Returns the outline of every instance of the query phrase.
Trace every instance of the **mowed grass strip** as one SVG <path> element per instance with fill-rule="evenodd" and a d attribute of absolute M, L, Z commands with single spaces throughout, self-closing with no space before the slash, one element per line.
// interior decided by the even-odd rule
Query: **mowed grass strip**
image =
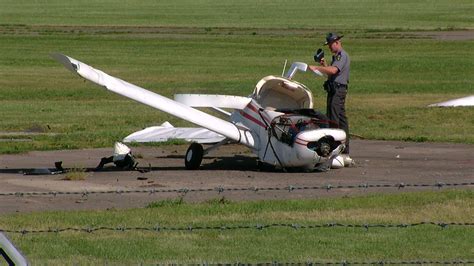
<path fill-rule="evenodd" d="M 474 259 L 474 228 L 450 226 L 444 229 L 438 226 L 427 225 L 406 228 L 330 228 L 308 229 L 276 228 L 262 229 L 212 230 L 144 232 L 101 231 L 92 233 L 74 232 L 35 234 L 9 234 L 11 238 L 33 263 L 76 262 L 118 262 L 122 263 L 155 262 L 193 263 L 208 262 L 279 262 L 333 261 L 350 260 L 354 261 L 407 260 L 435 260 Z M 306 225 L 334 223 L 353 224 L 391 224 L 414 223 L 425 221 L 472 223 L 474 215 L 474 192 L 470 190 L 447 190 L 441 191 L 406 193 L 383 195 L 378 194 L 334 199 L 237 202 L 219 199 L 197 204 L 187 203 L 177 199 L 151 203 L 148 208 L 127 210 L 52 212 L 8 215 L 0 217 L 0 228 L 13 230 L 30 229 L 51 229 L 68 227 L 89 228 L 104 226 L 116 228 L 123 227 L 169 227 L 243 225 L 256 226 L 260 224 L 283 223 Z"/>
<path fill-rule="evenodd" d="M 0 148 L 1 153 L 13 153 L 36 150 L 110 147 L 114 142 L 139 129 L 169 121 L 176 126 L 189 125 L 161 112 L 108 92 L 89 82 L 84 82 L 48 56 L 52 52 L 62 52 L 115 76 L 169 97 L 177 93 L 204 93 L 248 96 L 256 84 L 265 75 L 281 75 L 284 59 L 311 63 L 313 50 L 321 45 L 321 38 L 254 36 L 207 36 L 191 35 L 127 36 L 76 35 L 66 36 L 1 36 L 0 49 L 0 72 L 3 77 L 0 81 L 0 132 L 27 132 L 37 129 L 46 133 L 56 133 L 53 137 L 46 135 L 31 136 L 32 142 L 4 142 Z M 426 108 L 429 104 L 472 94 L 474 81 L 469 78 L 474 67 L 473 41 L 447 41 L 416 39 L 371 39 L 359 38 L 356 34 L 347 36 L 344 45 L 351 55 L 352 69 L 347 108 L 352 133 L 373 139 L 455 142 L 474 143 L 474 108 Z M 314 94 L 316 109 L 324 111 L 326 103 L 321 79 L 317 79 L 309 73 L 298 73 L 295 79 L 307 85 Z M 458 51 L 467 51 L 461 58 Z"/>
<path fill-rule="evenodd" d="M 430 0 L 412 1 L 403 0 L 394 2 L 386 0 L 376 1 L 370 0 L 328 1 L 316 0 L 295 0 L 290 3 L 282 0 L 266 0 L 262 1 L 242 0 L 237 2 L 233 1 L 205 0 L 179 0 L 171 2 L 166 1 L 140 0 L 119 1 L 115 0 L 90 0 L 67 3 L 59 0 L 37 1 L 24 0 L 14 1 L 1 0 L 0 24 L 53 25 L 123 25 L 146 26 L 214 27 L 250 27 L 295 28 L 348 29 L 352 30 L 369 29 L 423 29 L 446 29 L 473 28 L 473 20 L 474 6 L 470 0 L 457 0 L 454 5 L 450 0 L 438 0 L 434 2 Z"/>

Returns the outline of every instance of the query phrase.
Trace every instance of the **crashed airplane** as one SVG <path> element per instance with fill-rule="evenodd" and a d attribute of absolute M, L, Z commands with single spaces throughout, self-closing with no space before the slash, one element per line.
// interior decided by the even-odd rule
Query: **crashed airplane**
<path fill-rule="evenodd" d="M 297 71 L 305 72 L 309 67 L 304 63 L 294 62 L 288 72 L 281 76 L 266 76 L 257 83 L 253 92 L 249 97 L 216 95 L 177 94 L 173 100 L 114 77 L 70 57 L 58 53 L 50 55 L 71 71 L 88 80 L 111 91 L 162 111 L 201 127 L 202 128 L 176 128 L 168 123 L 138 131 L 125 138 L 125 142 L 138 142 L 165 141 L 171 138 L 179 138 L 192 142 L 185 155 L 185 165 L 187 169 L 198 169 L 205 154 L 222 145 L 230 143 L 239 143 L 248 147 L 263 162 L 282 169 L 297 168 L 308 171 L 317 170 L 326 170 L 330 167 L 337 168 L 345 167 L 339 155 L 345 146 L 346 135 L 343 130 L 332 128 L 326 117 L 313 109 L 313 101 L 312 94 L 306 86 L 291 79 Z M 228 121 L 196 109 L 196 107 L 208 107 L 228 117 Z M 205 150 L 202 144 L 212 144 Z M 323 76 L 318 71 L 316 75 Z"/>

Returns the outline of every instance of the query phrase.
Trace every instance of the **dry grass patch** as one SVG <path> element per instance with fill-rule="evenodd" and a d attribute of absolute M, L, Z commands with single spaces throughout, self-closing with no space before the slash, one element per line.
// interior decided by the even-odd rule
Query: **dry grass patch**
<path fill-rule="evenodd" d="M 74 181 L 82 181 L 87 179 L 88 175 L 85 168 L 75 167 L 68 172 L 66 174 L 61 180 Z"/>

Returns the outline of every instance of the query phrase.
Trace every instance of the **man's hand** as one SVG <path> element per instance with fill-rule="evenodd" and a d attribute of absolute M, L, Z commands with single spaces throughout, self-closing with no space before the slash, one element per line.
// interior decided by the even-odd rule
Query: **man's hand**
<path fill-rule="evenodd" d="M 318 66 L 310 65 L 308 67 L 311 71 L 318 76 L 322 76 L 321 77 L 325 75 L 318 69 L 322 68 L 322 66 Z"/>
<path fill-rule="evenodd" d="M 320 63 L 321 66 L 327 66 L 325 59 L 326 58 L 322 58 L 319 63 Z"/>

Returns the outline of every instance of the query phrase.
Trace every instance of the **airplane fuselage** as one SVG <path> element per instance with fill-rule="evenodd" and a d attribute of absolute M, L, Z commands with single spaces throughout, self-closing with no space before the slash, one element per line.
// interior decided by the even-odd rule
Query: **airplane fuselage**
<path fill-rule="evenodd" d="M 234 111 L 231 116 L 231 120 L 237 123 L 241 123 L 244 127 L 248 128 L 256 144 L 251 150 L 259 157 L 260 161 L 282 168 L 291 167 L 299 167 L 307 169 L 312 169 L 318 164 L 323 163 L 341 152 L 344 147 L 345 137 L 345 133 L 340 129 L 320 128 L 314 123 L 315 119 L 307 116 L 297 116 L 299 123 L 291 120 L 291 115 L 275 110 L 264 109 L 256 100 L 253 99 L 244 109 Z M 278 123 L 284 121 L 286 123 Z"/>

